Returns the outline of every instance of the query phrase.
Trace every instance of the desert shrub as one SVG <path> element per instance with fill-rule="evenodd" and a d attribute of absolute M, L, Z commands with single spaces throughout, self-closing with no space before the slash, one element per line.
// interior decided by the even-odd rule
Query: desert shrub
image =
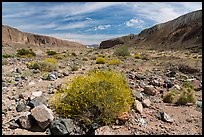
<path fill-rule="evenodd" d="M 114 54 L 118 56 L 124 56 L 122 57 L 126 56 L 130 56 L 130 53 L 127 46 L 123 46 L 119 47 L 119 48 L 115 50 Z"/>
<path fill-rule="evenodd" d="M 2 65 L 8 65 L 9 63 L 10 62 L 6 60 L 2 60 Z"/>
<path fill-rule="evenodd" d="M 97 58 L 96 59 L 96 64 L 105 64 L 106 61 L 105 58 L 99 57 Z"/>
<path fill-rule="evenodd" d="M 57 52 L 50 50 L 49 49 L 46 53 L 48 54 L 46 55 L 56 55 L 57 53 Z"/>
<path fill-rule="evenodd" d="M 117 59 L 113 59 L 107 62 L 109 63 L 107 64 L 112 65 L 117 65 L 121 64 L 121 60 Z"/>
<path fill-rule="evenodd" d="M 73 66 L 69 66 L 71 67 L 71 71 L 78 71 L 79 67 L 76 65 L 71 65 Z"/>
<path fill-rule="evenodd" d="M 15 55 L 7 54 L 2 54 L 2 58 L 13 58 L 14 56 Z"/>
<path fill-rule="evenodd" d="M 29 62 L 26 64 L 29 69 L 40 69 L 41 67 L 39 63 L 35 61 L 30 61 L 32 62 Z"/>
<path fill-rule="evenodd" d="M 134 56 L 134 58 L 139 59 L 143 58 L 142 57 L 141 54 L 136 53 Z"/>
<path fill-rule="evenodd" d="M 42 71 L 50 72 L 56 70 L 57 68 L 57 60 L 53 58 L 47 58 L 43 61 L 36 62 L 36 61 L 29 62 L 26 64 L 29 69 L 38 69 Z"/>
<path fill-rule="evenodd" d="M 32 57 L 37 55 L 31 50 L 33 49 L 26 49 L 22 48 L 22 49 L 17 50 L 17 56 L 20 57 Z"/>
<path fill-rule="evenodd" d="M 123 112 L 127 112 L 130 108 L 133 102 L 133 99 L 131 95 L 131 91 L 128 85 L 125 77 L 120 73 L 112 71 L 101 71 L 90 71 L 88 75 L 80 76 L 74 78 L 70 84 L 66 83 L 64 84 L 66 85 L 56 92 L 55 91 L 55 96 L 52 97 L 50 101 L 52 105 L 56 111 L 61 117 L 70 118 L 81 121 L 86 125 L 89 125 L 93 123 L 98 123 L 102 125 L 111 123 L 116 118 L 118 113 Z"/>
<path fill-rule="evenodd" d="M 47 62 L 55 64 L 57 63 L 57 60 L 54 58 L 47 58 L 46 57 L 45 62 Z"/>
<path fill-rule="evenodd" d="M 180 95 L 177 101 L 177 104 L 182 105 L 184 105 L 188 103 L 195 103 L 196 101 L 195 90 L 194 90 L 190 88 L 183 88 L 183 90 L 181 91 L 183 91 Z"/>
<path fill-rule="evenodd" d="M 175 90 L 173 90 L 169 91 L 165 96 L 164 94 L 163 101 L 163 102 L 168 103 L 175 103 L 177 101 L 178 97 L 179 91 Z"/>

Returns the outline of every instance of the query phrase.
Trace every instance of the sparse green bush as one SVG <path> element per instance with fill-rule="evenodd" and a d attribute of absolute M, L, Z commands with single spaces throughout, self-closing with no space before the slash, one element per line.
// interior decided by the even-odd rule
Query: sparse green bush
<path fill-rule="evenodd" d="M 115 50 L 114 54 L 118 56 L 124 56 L 122 57 L 126 56 L 130 56 L 130 53 L 127 46 L 123 46 L 119 47 L 119 48 Z"/>
<path fill-rule="evenodd" d="M 187 88 L 183 87 L 181 91 L 176 90 L 172 90 L 170 91 L 164 96 L 163 101 L 166 103 L 175 103 L 179 105 L 184 105 L 188 103 L 195 103 L 196 101 L 195 90 L 189 87 Z"/>
<path fill-rule="evenodd" d="M 56 55 L 57 53 L 57 52 L 49 50 L 46 52 L 48 55 Z"/>
<path fill-rule="evenodd" d="M 117 65 L 121 64 L 121 60 L 117 59 L 115 59 L 108 61 L 108 64 L 111 65 Z"/>
<path fill-rule="evenodd" d="M 41 67 L 39 63 L 35 61 L 30 61 L 32 62 L 29 62 L 26 64 L 29 69 L 40 69 Z"/>
<path fill-rule="evenodd" d="M 130 108 L 133 102 L 133 97 L 132 99 L 131 91 L 129 87 L 125 77 L 120 73 L 112 71 L 90 71 L 88 75 L 84 76 L 79 76 L 73 79 L 72 84 L 65 83 L 66 86 L 63 87 L 55 93 L 55 95 L 50 99 L 51 105 L 61 117 L 70 118 L 81 121 L 86 125 L 89 126 L 93 123 L 98 123 L 102 125 L 108 124 L 115 120 L 117 114 L 123 112 L 127 112 Z"/>
<path fill-rule="evenodd" d="M 105 58 L 99 57 L 97 58 L 96 59 L 96 64 L 105 64 L 106 61 Z"/>
<path fill-rule="evenodd" d="M 9 63 L 9 61 L 5 60 L 3 60 L 2 63 L 2 65 L 8 65 Z"/>
<path fill-rule="evenodd" d="M 176 102 L 178 98 L 179 91 L 175 90 L 172 90 L 168 92 L 163 98 L 163 102 L 166 103 L 176 103 Z"/>
<path fill-rule="evenodd" d="M 14 56 L 15 55 L 7 54 L 2 54 L 2 58 L 13 58 Z"/>
<path fill-rule="evenodd" d="M 183 88 L 183 91 L 179 97 L 178 101 L 177 99 L 177 104 L 182 105 L 184 105 L 188 103 L 195 103 L 196 101 L 195 90 L 194 90 L 190 88 Z"/>
<path fill-rule="evenodd" d="M 141 59 L 142 58 L 141 54 L 136 53 L 134 56 L 136 59 Z"/>
<path fill-rule="evenodd" d="M 31 50 L 33 49 L 23 49 L 25 48 L 17 50 L 17 55 L 18 57 L 22 57 L 26 58 L 29 57 L 33 57 L 37 55 Z"/>

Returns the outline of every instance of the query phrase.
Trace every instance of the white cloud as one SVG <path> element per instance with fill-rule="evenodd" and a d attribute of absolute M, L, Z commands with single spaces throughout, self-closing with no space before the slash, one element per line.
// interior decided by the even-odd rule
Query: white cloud
<path fill-rule="evenodd" d="M 202 9 L 202 3 L 200 2 L 193 2 L 189 3 L 183 2 L 146 2 L 143 3 L 141 2 L 134 3 L 130 3 L 132 4 L 128 5 L 132 12 L 134 12 L 144 18 L 153 20 L 158 23 L 162 23 L 176 18 L 182 15 L 195 10 Z M 191 6 L 192 4 L 192 8 Z"/>
<path fill-rule="evenodd" d="M 134 18 L 126 22 L 126 24 L 128 27 L 137 28 L 142 28 L 144 24 L 144 21 L 140 19 Z"/>
<path fill-rule="evenodd" d="M 89 22 L 85 21 L 83 22 L 75 22 L 64 25 L 61 25 L 55 28 L 54 30 L 63 30 L 74 29 L 83 28 L 88 26 Z"/>
<path fill-rule="evenodd" d="M 56 33 L 54 34 L 41 34 L 44 35 L 51 36 L 57 38 L 65 40 L 73 41 L 81 43 L 86 45 L 91 44 L 100 44 L 101 41 L 110 39 L 120 37 L 128 34 L 84 34 L 68 33 Z"/>
<path fill-rule="evenodd" d="M 112 26 L 110 25 L 100 25 L 96 27 L 95 26 L 94 30 L 104 30 L 109 28 L 110 27 Z"/>
<path fill-rule="evenodd" d="M 40 29 L 50 29 L 56 27 L 57 25 L 53 23 L 50 23 L 46 24 L 27 24 L 21 25 L 14 27 L 22 31 L 26 32 L 30 32 Z"/>

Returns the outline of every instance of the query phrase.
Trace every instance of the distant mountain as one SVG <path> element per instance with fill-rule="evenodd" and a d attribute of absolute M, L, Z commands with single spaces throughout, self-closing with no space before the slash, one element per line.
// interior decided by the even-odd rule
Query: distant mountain
<path fill-rule="evenodd" d="M 30 33 L 22 32 L 17 29 L 10 27 L 11 26 L 2 25 L 2 44 L 3 46 L 8 45 L 12 47 L 13 46 L 19 45 L 26 46 L 54 46 L 76 48 L 85 48 L 85 46 L 79 43 L 70 41 L 62 40 L 52 37 L 48 36 L 44 36 Z"/>
<path fill-rule="evenodd" d="M 181 16 L 173 20 L 169 21 L 165 23 L 158 24 L 150 28 L 146 29 L 142 31 L 137 35 L 133 34 L 122 37 L 117 38 L 104 41 L 101 42 L 100 47 L 101 48 L 110 48 L 116 45 L 125 44 L 129 46 L 134 46 L 142 48 L 161 49 L 189 49 L 187 48 L 194 49 L 192 48 L 201 49 L 202 47 L 202 10 L 198 10 Z"/>

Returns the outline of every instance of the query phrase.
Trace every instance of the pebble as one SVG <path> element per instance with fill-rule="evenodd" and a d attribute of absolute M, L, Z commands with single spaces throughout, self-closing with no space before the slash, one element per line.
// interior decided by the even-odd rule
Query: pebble
<path fill-rule="evenodd" d="M 136 111 L 138 111 L 141 115 L 143 112 L 143 107 L 141 103 L 137 100 L 136 99 L 134 104 Z"/>

